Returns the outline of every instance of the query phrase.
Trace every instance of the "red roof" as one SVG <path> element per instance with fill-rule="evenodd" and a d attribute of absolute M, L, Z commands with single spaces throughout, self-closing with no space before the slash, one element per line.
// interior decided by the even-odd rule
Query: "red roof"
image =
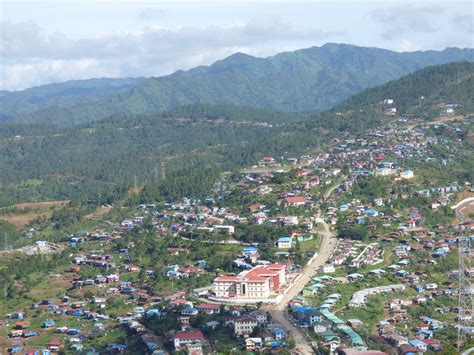
<path fill-rule="evenodd" d="M 48 341 L 47 345 L 60 345 L 62 344 L 61 341 L 55 338 L 54 338 L 49 342 Z"/>
<path fill-rule="evenodd" d="M 175 339 L 185 340 L 190 339 L 203 339 L 204 337 L 203 333 L 200 331 L 190 331 L 186 332 L 176 332 L 175 337 Z"/>
<path fill-rule="evenodd" d="M 240 279 L 239 277 L 235 276 L 221 276 L 217 278 L 216 281 L 239 281 Z"/>
<path fill-rule="evenodd" d="M 196 307 L 199 309 L 216 309 L 214 310 L 220 309 L 220 305 L 216 304 L 201 304 Z"/>
<path fill-rule="evenodd" d="M 286 268 L 286 266 L 282 264 L 279 264 L 276 263 L 266 266 L 267 269 L 272 270 L 281 270 Z"/>
<path fill-rule="evenodd" d="M 268 280 L 259 276 L 258 276 L 251 275 L 246 277 L 247 281 L 254 282 L 263 283 L 267 281 Z"/>
<path fill-rule="evenodd" d="M 285 202 L 289 204 L 301 203 L 305 203 L 306 202 L 306 198 L 303 196 L 297 196 L 295 197 L 288 197 L 284 199 L 284 203 Z"/>

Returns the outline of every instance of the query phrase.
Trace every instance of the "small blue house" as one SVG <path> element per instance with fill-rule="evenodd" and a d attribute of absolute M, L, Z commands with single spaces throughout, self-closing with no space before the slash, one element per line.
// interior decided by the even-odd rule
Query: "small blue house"
<path fill-rule="evenodd" d="M 415 347 L 421 351 L 423 352 L 427 351 L 427 344 L 421 340 L 419 339 L 413 339 L 409 341 L 409 344 Z"/>

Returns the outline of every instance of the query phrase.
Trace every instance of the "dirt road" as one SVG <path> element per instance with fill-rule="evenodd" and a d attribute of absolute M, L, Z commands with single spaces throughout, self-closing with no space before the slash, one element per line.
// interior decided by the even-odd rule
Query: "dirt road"
<path fill-rule="evenodd" d="M 461 223 L 466 222 L 470 220 L 470 214 L 474 212 L 474 197 L 468 197 L 461 201 L 457 204 L 456 205 L 451 207 L 451 208 L 455 210 L 456 217 L 458 218 Z"/>

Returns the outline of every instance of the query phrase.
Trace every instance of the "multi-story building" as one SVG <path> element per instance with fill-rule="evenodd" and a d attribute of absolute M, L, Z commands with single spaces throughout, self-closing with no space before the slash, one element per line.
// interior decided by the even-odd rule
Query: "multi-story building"
<path fill-rule="evenodd" d="M 221 276 L 215 279 L 212 287 L 216 298 L 236 300 L 266 300 L 272 292 L 279 290 L 281 286 L 285 283 L 285 266 L 280 264 L 273 264 L 264 266 L 260 265 L 250 270 L 241 273 L 235 276 Z"/>
<path fill-rule="evenodd" d="M 254 329 L 258 326 L 258 322 L 256 318 L 252 316 L 248 315 L 244 315 L 234 321 L 234 334 L 239 336 L 243 335 L 247 335 L 251 334 Z"/>
<path fill-rule="evenodd" d="M 191 331 L 180 331 L 175 333 L 174 340 L 174 346 L 177 351 L 181 350 L 192 344 L 197 344 L 202 345 L 203 342 L 205 338 L 202 332 L 198 330 L 195 330 Z"/>

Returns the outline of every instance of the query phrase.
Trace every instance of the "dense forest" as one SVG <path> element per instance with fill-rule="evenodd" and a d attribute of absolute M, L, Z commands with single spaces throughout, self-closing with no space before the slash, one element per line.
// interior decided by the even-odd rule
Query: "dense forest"
<path fill-rule="evenodd" d="M 45 123 L 28 125 L 7 121 L 0 124 L 0 206 L 7 206 L 20 201 L 78 199 L 112 202 L 134 187 L 144 188 L 142 198 L 172 199 L 184 195 L 201 195 L 221 171 L 232 171 L 252 163 L 266 155 L 278 156 L 302 154 L 316 150 L 334 137 L 359 132 L 378 125 L 393 118 L 383 114 L 384 105 L 379 103 L 386 98 L 393 98 L 400 113 L 416 112 L 417 117 L 431 117 L 428 113 L 442 114 L 443 103 L 456 103 L 460 113 L 472 112 L 474 64 L 464 62 L 431 67 L 376 88 L 361 93 L 326 112 L 310 116 L 242 107 L 203 104 L 183 106 L 162 114 L 133 116 L 114 116 L 98 122 L 79 125 L 72 128 L 59 128 Z M 419 98 L 425 96 L 423 105 L 419 105 Z"/>
<path fill-rule="evenodd" d="M 474 61 L 474 49 L 447 48 L 443 51 L 409 52 L 400 53 L 376 48 L 358 47 L 353 45 L 329 43 L 322 46 L 282 53 L 266 58 L 259 58 L 241 53 L 234 54 L 209 66 L 202 66 L 186 71 L 179 71 L 170 75 L 147 79 L 124 79 L 108 82 L 104 79 L 96 83 L 83 81 L 48 86 L 0 96 L 0 115 L 11 120 L 32 123 L 47 122 L 62 126 L 70 126 L 105 119 L 113 115 L 148 115 L 167 111 L 178 107 L 203 103 L 216 105 L 248 107 L 295 112 L 313 112 L 327 109 L 367 88 L 380 85 L 427 66 L 465 60 Z M 78 94 L 85 85 L 89 85 L 90 91 L 96 95 L 82 95 Z M 53 89 L 58 93 L 54 96 L 48 95 Z"/>

